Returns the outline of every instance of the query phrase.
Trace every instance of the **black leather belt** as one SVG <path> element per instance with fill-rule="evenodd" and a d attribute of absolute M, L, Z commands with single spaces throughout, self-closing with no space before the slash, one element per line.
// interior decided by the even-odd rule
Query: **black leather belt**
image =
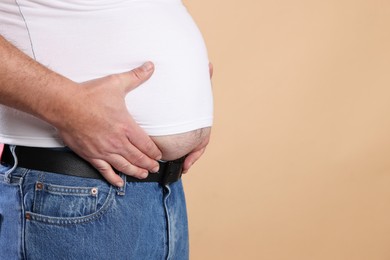
<path fill-rule="evenodd" d="M 87 178 L 104 179 L 100 173 L 90 164 L 86 161 L 70 150 L 66 149 L 40 148 L 32 147 L 16 146 L 15 151 L 18 161 L 18 167 L 61 174 Z M 146 179 L 140 179 L 126 175 L 126 181 L 131 182 L 157 182 L 164 185 L 177 181 L 181 178 L 184 161 L 185 157 L 172 161 L 159 162 L 160 170 L 156 173 L 150 173 Z M 5 145 L 1 161 L 2 164 L 14 165 L 14 160 L 9 145 Z"/>

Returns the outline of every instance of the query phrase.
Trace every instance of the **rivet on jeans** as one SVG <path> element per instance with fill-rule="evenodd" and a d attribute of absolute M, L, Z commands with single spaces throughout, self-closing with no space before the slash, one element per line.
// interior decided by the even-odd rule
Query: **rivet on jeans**
<path fill-rule="evenodd" d="M 43 183 L 37 182 L 36 185 L 36 190 L 42 190 L 43 188 Z"/>
<path fill-rule="evenodd" d="M 92 188 L 91 191 L 91 195 L 93 196 L 97 196 L 98 192 L 98 188 Z"/>

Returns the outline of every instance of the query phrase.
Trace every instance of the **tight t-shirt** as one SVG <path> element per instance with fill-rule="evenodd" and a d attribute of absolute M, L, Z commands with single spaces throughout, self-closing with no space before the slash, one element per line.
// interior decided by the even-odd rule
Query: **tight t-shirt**
<path fill-rule="evenodd" d="M 161 136 L 182 133 L 205 127 L 211 126 L 213 115 L 212 93 L 209 76 L 207 51 L 202 36 L 193 20 L 180 0 L 100 0 L 96 1 L 84 0 L 1 0 L 0 5 L 0 34 L 25 53 L 45 66 L 74 81 L 81 82 L 115 73 L 128 71 L 148 61 L 155 63 L 155 72 L 149 80 L 129 93 L 126 97 L 127 108 L 138 124 L 151 136 Z M 30 146 L 51 147 L 64 146 L 55 128 L 47 123 L 30 115 L 0 104 L 0 142 L 11 144 Z"/>

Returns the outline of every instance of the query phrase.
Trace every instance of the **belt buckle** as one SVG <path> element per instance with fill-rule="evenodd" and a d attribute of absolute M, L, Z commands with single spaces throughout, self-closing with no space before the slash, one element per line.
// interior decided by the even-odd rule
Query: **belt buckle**
<path fill-rule="evenodd" d="M 183 169 L 183 163 L 179 163 L 175 161 L 168 161 L 164 172 L 164 176 L 162 181 L 162 185 L 166 186 L 167 185 L 174 182 L 178 181 L 181 178 Z"/>

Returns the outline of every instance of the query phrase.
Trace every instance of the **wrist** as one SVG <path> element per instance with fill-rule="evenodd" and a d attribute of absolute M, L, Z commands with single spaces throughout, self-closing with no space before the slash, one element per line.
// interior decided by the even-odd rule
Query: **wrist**
<path fill-rule="evenodd" d="M 44 95 L 44 100 L 40 101 L 35 110 L 37 116 L 52 125 L 57 128 L 61 128 L 65 127 L 68 123 L 70 117 L 77 111 L 79 106 L 82 102 L 82 99 L 80 95 L 80 86 L 76 83 L 69 80 L 65 78 L 61 78 L 52 83 L 56 86 L 48 86 Z"/>

